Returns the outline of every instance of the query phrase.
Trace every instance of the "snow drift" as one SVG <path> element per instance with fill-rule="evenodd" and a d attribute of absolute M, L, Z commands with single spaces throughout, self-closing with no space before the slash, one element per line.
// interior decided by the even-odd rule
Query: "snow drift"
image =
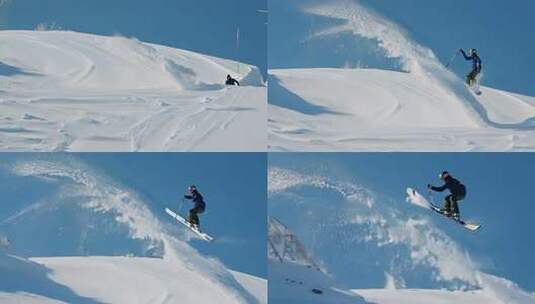
<path fill-rule="evenodd" d="M 90 298 L 99 302 L 117 302 L 137 296 L 135 292 L 141 278 L 144 283 L 138 303 L 170 303 L 179 301 L 187 303 L 207 302 L 234 303 L 261 303 L 262 294 L 251 294 L 248 290 L 263 291 L 246 285 L 258 286 L 258 279 L 241 277 L 243 284 L 237 280 L 236 276 L 215 258 L 202 255 L 187 243 L 192 234 L 171 223 L 160 222 L 141 197 L 133 191 L 74 159 L 49 156 L 41 158 L 19 161 L 9 166 L 11 172 L 17 176 L 47 184 L 52 193 L 28 205 L 2 222 L 2 228 L 12 239 L 11 252 L 20 255 L 43 256 L 75 255 L 84 256 L 96 255 L 153 257 L 142 259 L 104 257 L 92 258 L 36 259 L 29 261 L 13 256 L 4 256 L 4 260 L 19 261 L 20 267 L 10 262 L 2 263 L 0 271 L 4 279 L 0 281 L 1 297 L 18 297 L 4 293 L 24 292 L 33 295 L 69 302 L 84 303 L 78 298 Z M 128 283 L 133 294 L 127 295 L 120 291 Z M 90 278 L 86 283 L 83 278 L 73 274 L 79 271 Z M 29 282 L 24 286 L 15 278 Z M 112 278 L 119 280 L 114 284 L 108 281 Z M 7 271 L 14 276 L 3 276 Z M 160 286 L 162 278 L 167 282 Z"/>
<path fill-rule="evenodd" d="M 42 151 L 61 150 L 85 151 L 176 150 L 259 150 L 265 147 L 262 122 L 265 118 L 266 89 L 258 67 L 228 60 L 121 37 L 109 37 L 65 31 L 0 31 L 0 109 L 3 114 L 0 118 L 0 150 L 38 150 Z M 223 85 L 227 73 L 241 80 L 243 88 L 227 87 Z"/>
<path fill-rule="evenodd" d="M 343 33 L 374 40 L 386 58 L 398 60 L 402 67 L 401 71 L 362 69 L 355 70 L 310 68 L 304 69 L 282 69 L 270 70 L 269 83 L 269 145 L 272 150 L 361 150 L 380 151 L 405 150 L 458 151 L 490 150 L 494 151 L 529 150 L 534 149 L 535 129 L 535 98 L 483 87 L 481 96 L 474 95 L 455 74 L 446 69 L 430 49 L 415 42 L 406 31 L 384 17 L 355 2 L 342 0 L 305 8 L 304 12 L 334 20 L 332 26 L 312 34 L 308 39 L 318 40 Z"/>
<path fill-rule="evenodd" d="M 372 191 L 353 181 L 339 180 L 320 174 L 311 174 L 278 167 L 270 167 L 268 175 L 268 213 L 286 223 L 313 256 L 317 257 L 332 276 L 372 302 L 382 297 L 385 303 L 392 303 L 393 299 L 407 299 L 405 303 L 411 303 L 416 297 L 407 296 L 404 292 L 415 288 L 426 289 L 430 292 L 422 291 L 422 301 L 434 302 L 444 298 L 450 303 L 454 303 L 457 295 L 464 295 L 465 302 L 469 302 L 470 295 L 476 293 L 480 303 L 487 303 L 483 299 L 493 299 L 494 303 L 535 303 L 535 295 L 519 288 L 514 282 L 484 273 L 466 250 L 437 225 L 429 213 L 417 213 L 409 209 L 407 202 L 397 202 Z M 383 294 L 381 290 L 366 292 L 369 288 L 380 288 L 384 286 L 388 288 Z M 386 291 L 400 288 L 399 293 Z M 434 294 L 431 290 L 440 290 L 444 290 Z M 270 287 L 270 293 L 276 293 Z"/>

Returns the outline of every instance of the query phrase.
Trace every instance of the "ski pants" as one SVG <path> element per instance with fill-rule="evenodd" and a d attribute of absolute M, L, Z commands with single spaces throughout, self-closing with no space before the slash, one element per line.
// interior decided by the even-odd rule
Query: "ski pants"
<path fill-rule="evenodd" d="M 472 86 L 476 81 L 476 77 L 480 74 L 481 70 L 481 67 L 477 68 L 474 68 L 466 77 L 466 81 L 468 85 Z"/>
<path fill-rule="evenodd" d="M 444 209 L 448 212 L 449 212 L 453 214 L 459 214 L 458 202 L 464 199 L 464 195 L 455 195 L 451 194 L 447 196 L 446 195 L 445 200 Z"/>
<path fill-rule="evenodd" d="M 191 224 L 200 225 L 198 214 L 203 213 L 205 210 L 205 206 L 201 205 L 196 205 L 194 208 L 190 209 L 189 214 L 189 221 Z"/>

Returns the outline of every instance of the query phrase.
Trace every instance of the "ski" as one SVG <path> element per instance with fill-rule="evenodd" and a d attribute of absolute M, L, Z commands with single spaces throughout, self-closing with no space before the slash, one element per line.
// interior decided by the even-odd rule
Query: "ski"
<path fill-rule="evenodd" d="M 182 217 L 168 208 L 165 208 L 166 213 L 172 217 L 178 222 L 182 224 L 187 227 L 187 228 L 193 232 L 202 239 L 209 242 L 213 241 L 213 238 L 207 234 L 197 229 L 195 229 Z"/>
<path fill-rule="evenodd" d="M 471 91 L 476 95 L 482 95 L 482 92 L 480 88 L 479 83 L 475 83 L 477 84 L 471 85 L 466 84 L 467 88 Z"/>
<path fill-rule="evenodd" d="M 466 222 L 460 219 L 457 219 L 444 215 L 440 208 L 429 202 L 425 197 L 418 193 L 415 189 L 411 188 L 407 188 L 407 196 L 408 194 L 407 200 L 411 203 L 418 206 L 423 208 L 430 209 L 435 212 L 459 224 L 465 228 L 471 231 L 477 231 L 481 226 L 481 224 L 478 224 Z"/>
<path fill-rule="evenodd" d="M 432 204 L 430 204 L 430 209 L 440 214 L 445 217 L 450 219 L 453 221 L 458 223 L 467 229 L 471 231 L 475 231 L 479 229 L 481 226 L 480 224 L 468 223 L 460 219 L 452 218 L 454 217 L 447 216 L 442 212 L 441 208 L 438 207 Z"/>

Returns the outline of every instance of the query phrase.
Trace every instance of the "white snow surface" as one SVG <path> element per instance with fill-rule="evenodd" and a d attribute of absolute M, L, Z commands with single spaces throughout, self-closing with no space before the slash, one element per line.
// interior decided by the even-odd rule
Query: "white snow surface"
<path fill-rule="evenodd" d="M 5 292 L 5 285 L 0 292 L 0 303 L 87 303 L 235 303 L 224 291 L 201 276 L 197 275 L 195 271 L 159 258 L 103 257 L 48 257 L 32 258 L 28 260 L 13 256 L 3 256 L 2 261 L 17 261 L 10 265 L 1 265 L 10 268 L 10 287 L 14 292 Z M 267 284 L 266 280 L 238 272 L 232 272 L 233 276 L 252 294 L 256 296 L 257 303 L 267 303 Z"/>
<path fill-rule="evenodd" d="M 515 282 L 482 272 L 479 265 L 462 246 L 434 223 L 437 217 L 430 216 L 428 210 L 418 214 L 406 209 L 407 203 L 398 203 L 388 200 L 359 184 L 315 173 L 309 173 L 271 166 L 268 172 L 269 215 L 279 217 L 286 211 L 293 220 L 292 229 L 298 239 L 305 240 L 304 245 L 313 244 L 313 255 L 322 260 L 322 266 L 340 282 L 347 285 L 340 277 L 338 261 L 345 261 L 341 264 L 344 271 L 351 269 L 354 277 L 366 282 L 371 270 L 383 269 L 385 276 L 384 289 L 362 290 L 356 285 L 343 290 L 353 290 L 371 303 L 489 303 L 516 304 L 535 303 L 535 294 L 521 289 Z M 290 262 L 287 270 L 273 257 L 269 265 L 270 286 L 269 295 L 278 293 L 274 288 L 289 289 L 283 281 L 271 286 L 272 267 L 279 277 L 302 272 L 292 269 L 300 264 Z M 433 281 L 439 286 L 449 286 L 448 288 L 416 289 L 407 287 L 407 281 L 417 275 L 423 275 L 427 285 Z M 332 193 L 342 197 L 342 202 L 321 200 L 317 202 L 302 193 L 299 189 L 313 189 L 316 196 Z M 417 193 L 407 200 L 422 208 L 429 202 Z M 276 198 L 285 196 L 290 201 L 280 202 Z M 298 212 L 303 218 L 296 219 L 293 212 Z M 335 215 L 326 219 L 325 214 Z M 368 269 L 362 269 L 363 265 L 369 265 Z M 315 268 L 301 265 L 300 268 Z M 302 278 L 313 277 L 304 274 Z"/>
<path fill-rule="evenodd" d="M 535 98 L 484 87 L 480 96 L 473 95 L 458 79 L 460 88 L 466 94 L 461 98 L 445 88 L 412 73 L 379 70 L 311 69 L 279 69 L 270 71 L 268 141 L 270 151 L 475 151 L 529 151 L 535 149 Z"/>
<path fill-rule="evenodd" d="M 283 263 L 270 261 L 268 265 L 269 277 L 268 293 L 269 303 L 278 304 L 298 304 L 302 303 L 319 304 L 354 304 L 365 303 L 362 297 L 356 293 L 343 288 L 332 279 L 324 273 L 314 268 L 289 262 Z M 321 291 L 321 294 L 313 293 L 313 289 Z"/>
<path fill-rule="evenodd" d="M 200 303 L 203 298 L 205 303 L 265 303 L 265 291 L 256 279 L 237 275 L 222 264 L 217 258 L 203 255 L 187 243 L 194 234 L 170 222 L 161 222 L 137 193 L 75 159 L 50 155 L 42 159 L 21 160 L 10 166 L 11 172 L 19 176 L 42 179 L 52 184 L 60 184 L 57 196 L 37 202 L 3 221 L 7 223 L 23 219 L 33 213 L 46 210 L 59 212 L 69 207 L 61 204 L 75 204 L 97 216 L 111 215 L 111 220 L 123 226 L 129 234 L 125 237 L 147 244 L 147 252 L 155 252 L 158 258 L 116 258 L 112 257 L 44 259 L 31 260 L 0 253 L 0 299 L 8 303 L 30 300 L 38 303 L 42 300 L 39 296 L 59 300 L 68 303 L 92 303 L 95 297 L 101 302 L 117 303 L 176 303 L 179 296 L 181 303 Z M 93 233 L 107 234 L 109 228 L 104 227 L 93 227 Z M 80 273 L 86 274 L 89 280 L 84 280 Z M 134 302 L 136 291 L 140 302 Z M 35 225 L 39 225 L 39 218 L 34 218 Z M 68 237 L 60 242 L 72 242 Z M 34 280 L 35 284 L 23 283 Z M 24 298 L 17 298 L 21 292 Z M 152 291 L 142 289 L 151 287 Z"/>
<path fill-rule="evenodd" d="M 9 151 L 242 151 L 260 151 L 266 148 L 266 108 L 267 90 L 257 67 L 188 51 L 143 42 L 122 37 L 109 37 L 65 31 L 0 31 L 0 128 L 0 150 Z M 241 81 L 242 87 L 229 87 L 223 85 L 227 73 Z"/>
<path fill-rule="evenodd" d="M 503 151 L 523 151 L 535 149 L 535 97 L 525 96 L 481 86 L 482 95 L 477 96 L 465 86 L 460 78 L 445 68 L 430 49 L 415 42 L 408 32 L 386 18 L 353 1 L 341 0 L 327 2 L 306 8 L 304 12 L 339 21 L 330 27 L 310 35 L 307 39 L 317 39 L 345 33 L 374 40 L 387 58 L 394 58 L 401 63 L 403 72 L 369 69 L 358 69 L 354 70 L 330 68 L 276 69 L 269 70 L 269 97 L 268 144 L 271 151 Z"/>

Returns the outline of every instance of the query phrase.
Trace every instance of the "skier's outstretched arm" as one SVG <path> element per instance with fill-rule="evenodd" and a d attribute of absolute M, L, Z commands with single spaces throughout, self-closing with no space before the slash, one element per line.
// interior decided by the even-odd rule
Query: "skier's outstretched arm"
<path fill-rule="evenodd" d="M 429 184 L 428 185 L 428 189 L 438 192 L 442 192 L 447 188 L 446 185 L 444 185 L 440 187 L 436 187 Z"/>

